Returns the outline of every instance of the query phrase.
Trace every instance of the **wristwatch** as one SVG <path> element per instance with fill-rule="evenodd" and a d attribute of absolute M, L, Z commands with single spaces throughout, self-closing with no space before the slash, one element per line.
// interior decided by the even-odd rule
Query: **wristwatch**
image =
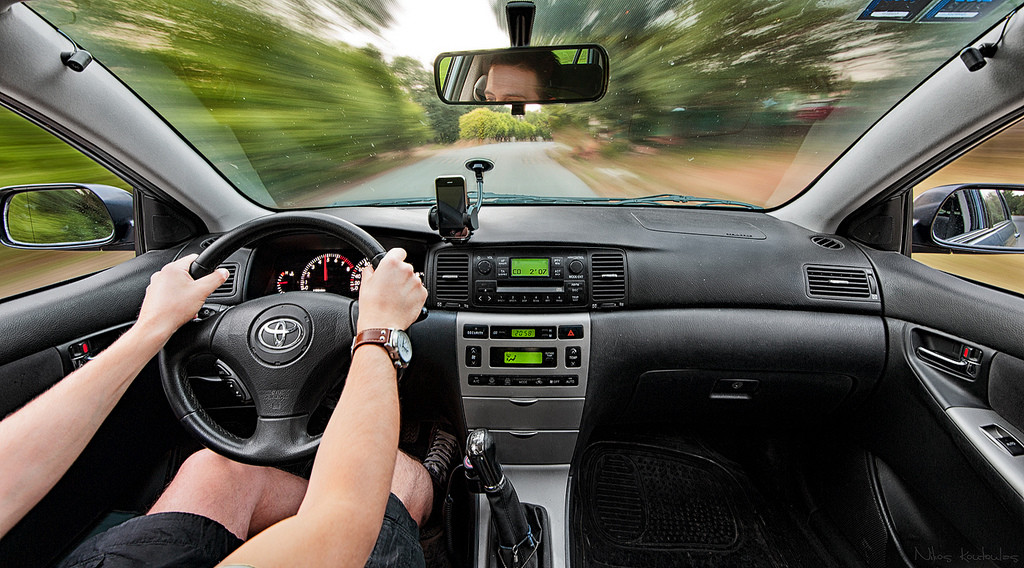
<path fill-rule="evenodd" d="M 393 328 L 374 328 L 361 331 L 353 338 L 351 351 L 353 354 L 358 347 L 364 344 L 376 344 L 384 348 L 390 357 L 396 369 L 400 370 L 406 368 L 411 360 L 412 354 L 412 346 L 409 336 L 404 330 Z"/>

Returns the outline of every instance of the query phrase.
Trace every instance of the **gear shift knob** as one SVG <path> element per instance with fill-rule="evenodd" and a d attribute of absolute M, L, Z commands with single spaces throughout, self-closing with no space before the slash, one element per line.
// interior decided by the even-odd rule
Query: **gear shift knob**
<path fill-rule="evenodd" d="M 487 429 L 481 428 L 470 432 L 467 438 L 467 448 L 466 453 L 475 472 L 485 487 L 491 489 L 498 487 L 502 482 L 504 477 L 501 466 L 496 457 L 495 443 L 492 435 Z"/>
<path fill-rule="evenodd" d="M 482 484 L 492 511 L 491 518 L 498 547 L 498 556 L 505 568 L 536 568 L 538 564 L 537 552 L 540 542 L 528 523 L 524 509 L 512 484 L 505 476 L 497 459 L 494 438 L 485 427 L 468 432 L 466 454 L 474 474 Z"/>

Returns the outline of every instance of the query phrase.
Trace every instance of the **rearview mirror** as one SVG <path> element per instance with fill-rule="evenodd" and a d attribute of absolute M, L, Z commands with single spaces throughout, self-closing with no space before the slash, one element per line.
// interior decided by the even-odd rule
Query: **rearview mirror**
<path fill-rule="evenodd" d="M 1024 186 L 995 184 L 942 185 L 922 193 L 914 201 L 913 252 L 1024 253 L 1024 242 L 1020 238 L 1019 224 L 1024 220 Z"/>
<path fill-rule="evenodd" d="M 133 199 L 131 194 L 121 189 L 109 186 L 92 184 L 55 184 L 4 187 L 0 191 L 0 208 L 3 212 L 3 229 L 0 233 L 0 241 L 5 246 L 24 249 L 134 250 Z"/>
<path fill-rule="evenodd" d="M 499 105 L 515 103 L 546 104 L 597 101 L 606 93 L 608 79 L 608 56 L 604 48 L 596 44 L 575 45 L 539 47 L 524 47 L 495 50 L 443 53 L 435 59 L 434 68 L 435 85 L 439 98 L 447 104 L 476 105 Z"/>

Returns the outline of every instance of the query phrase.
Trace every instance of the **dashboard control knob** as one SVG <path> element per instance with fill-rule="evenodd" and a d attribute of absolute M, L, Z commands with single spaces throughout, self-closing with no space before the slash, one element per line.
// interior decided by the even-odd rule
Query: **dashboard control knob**
<path fill-rule="evenodd" d="M 582 273 L 585 267 L 584 263 L 580 259 L 575 259 L 568 263 L 568 268 L 571 274 L 578 274 Z"/>
<path fill-rule="evenodd" d="M 477 264 L 477 270 L 480 274 L 485 275 L 490 273 L 493 269 L 493 263 L 489 260 L 480 260 Z"/>

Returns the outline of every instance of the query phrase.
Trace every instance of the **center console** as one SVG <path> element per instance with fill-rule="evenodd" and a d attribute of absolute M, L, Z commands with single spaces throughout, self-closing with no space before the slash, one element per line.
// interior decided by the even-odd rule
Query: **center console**
<path fill-rule="evenodd" d="M 460 389 L 468 428 L 487 427 L 494 435 L 500 461 L 509 464 L 569 464 L 572 458 L 584 406 L 590 355 L 590 318 L 588 313 L 542 314 L 508 314 L 460 312 L 457 316 Z"/>
<path fill-rule="evenodd" d="M 626 304 L 626 272 L 624 252 L 618 250 L 559 247 L 508 247 L 500 249 L 461 247 L 447 247 L 435 252 L 429 271 L 431 308 L 456 311 L 458 377 L 467 429 L 487 428 L 492 436 L 498 460 L 522 501 L 545 508 L 551 529 L 546 546 L 551 547 L 553 567 L 567 566 L 567 503 L 569 471 L 580 428 L 588 381 L 591 347 L 591 310 L 623 308 Z M 491 507 L 482 495 L 477 501 L 476 566 L 498 566 L 490 525 Z"/>

